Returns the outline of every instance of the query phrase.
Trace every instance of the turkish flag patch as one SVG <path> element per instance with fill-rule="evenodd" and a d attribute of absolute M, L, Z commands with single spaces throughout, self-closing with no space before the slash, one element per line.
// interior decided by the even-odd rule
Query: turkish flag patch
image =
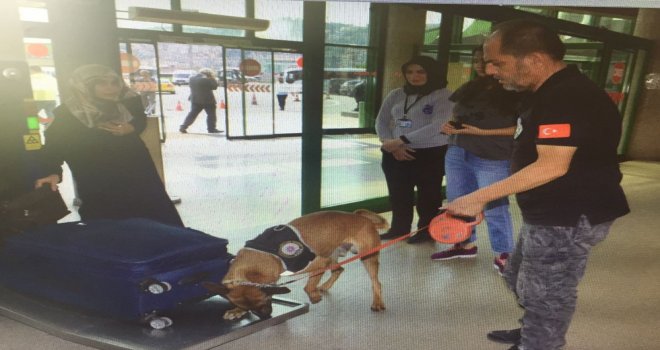
<path fill-rule="evenodd" d="M 539 125 L 539 129 L 538 136 L 539 139 L 560 138 L 566 138 L 570 137 L 571 133 L 571 124 L 548 124 L 546 125 Z"/>

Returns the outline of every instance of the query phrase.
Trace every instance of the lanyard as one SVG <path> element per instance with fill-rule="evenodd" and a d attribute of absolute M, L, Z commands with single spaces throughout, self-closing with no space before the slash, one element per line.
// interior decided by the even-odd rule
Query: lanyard
<path fill-rule="evenodd" d="M 408 105 L 408 96 L 407 94 L 405 99 L 404 106 L 404 114 L 402 119 L 408 119 L 407 116 L 408 111 L 420 100 L 422 96 L 418 94 L 414 102 L 409 106 Z"/>

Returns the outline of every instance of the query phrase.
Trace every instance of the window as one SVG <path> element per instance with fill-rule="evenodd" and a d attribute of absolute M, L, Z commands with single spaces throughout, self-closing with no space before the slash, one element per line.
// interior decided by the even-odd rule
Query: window
<path fill-rule="evenodd" d="M 426 21 L 424 39 L 424 45 L 437 45 L 439 40 L 440 30 L 440 25 L 442 21 L 442 14 L 437 12 L 427 11 L 426 16 Z"/>
<path fill-rule="evenodd" d="M 245 0 L 181 0 L 181 9 L 184 11 L 188 11 L 239 17 L 246 17 L 246 11 Z M 185 25 L 184 25 L 182 27 L 184 33 L 198 33 L 228 36 L 245 36 L 245 30 L 215 28 Z"/>
<path fill-rule="evenodd" d="M 338 44 L 364 46 L 369 45 L 369 14 L 370 4 L 365 2 L 326 2 L 326 44 Z"/>
<path fill-rule="evenodd" d="M 45 2 L 32 1 L 30 2 L 22 1 L 18 1 L 19 17 L 21 21 L 34 22 L 40 22 L 45 23 L 49 22 L 49 18 L 48 13 Z"/>
<path fill-rule="evenodd" d="M 486 35 L 490 33 L 492 24 L 491 22 L 467 17 L 463 17 L 463 21 L 461 37 L 459 42 L 465 44 L 470 44 L 481 45 L 483 42 Z"/>
<path fill-rule="evenodd" d="M 160 31 L 173 31 L 173 24 L 128 20 L 128 7 L 145 7 L 163 9 L 171 9 L 170 4 L 170 0 L 115 0 L 115 4 L 117 21 L 117 25 L 119 28 L 142 29 Z"/>
<path fill-rule="evenodd" d="M 268 39 L 296 41 L 302 41 L 303 9 L 303 2 L 299 1 L 284 1 L 262 0 L 255 0 L 255 18 L 270 20 L 269 28 L 264 31 L 259 31 L 255 32 L 255 36 L 259 38 Z"/>

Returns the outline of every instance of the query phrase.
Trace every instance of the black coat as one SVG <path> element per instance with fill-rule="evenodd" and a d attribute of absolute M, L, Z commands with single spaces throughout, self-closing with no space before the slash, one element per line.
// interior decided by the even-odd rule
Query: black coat
<path fill-rule="evenodd" d="M 137 217 L 148 218 L 168 224 L 183 226 L 181 219 L 167 194 L 147 149 L 139 135 L 146 127 L 146 119 L 140 97 L 124 100 L 125 106 L 133 116 L 131 123 L 135 127 L 135 132 L 122 136 L 116 136 L 99 129 L 85 127 L 64 104 L 54 110 L 55 118 L 45 133 L 46 142 L 42 153 L 43 175 L 60 174 L 62 162 L 66 161 L 70 169 L 77 187 L 78 195 L 82 202 L 79 212 L 82 220 L 97 219 L 119 219 Z"/>
<path fill-rule="evenodd" d="M 189 83 L 191 92 L 190 97 L 190 101 L 195 104 L 204 105 L 216 105 L 216 100 L 213 91 L 218 88 L 218 82 L 213 78 L 208 77 L 202 74 L 198 74 L 192 77 L 191 76 Z"/>

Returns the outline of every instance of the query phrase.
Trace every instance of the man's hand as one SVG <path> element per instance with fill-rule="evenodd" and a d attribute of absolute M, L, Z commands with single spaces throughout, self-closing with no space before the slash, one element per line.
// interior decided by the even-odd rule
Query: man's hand
<path fill-rule="evenodd" d="M 52 174 L 46 177 L 42 178 L 41 178 L 35 181 L 35 189 L 37 189 L 41 187 L 46 184 L 50 187 L 52 191 L 57 191 L 58 187 L 58 183 L 60 182 L 60 176 L 56 174 Z"/>
<path fill-rule="evenodd" d="M 449 203 L 441 208 L 447 210 L 451 215 L 469 216 L 473 217 L 484 211 L 483 210 L 487 203 L 477 198 L 473 194 L 470 194 L 457 198 L 453 201 Z"/>

